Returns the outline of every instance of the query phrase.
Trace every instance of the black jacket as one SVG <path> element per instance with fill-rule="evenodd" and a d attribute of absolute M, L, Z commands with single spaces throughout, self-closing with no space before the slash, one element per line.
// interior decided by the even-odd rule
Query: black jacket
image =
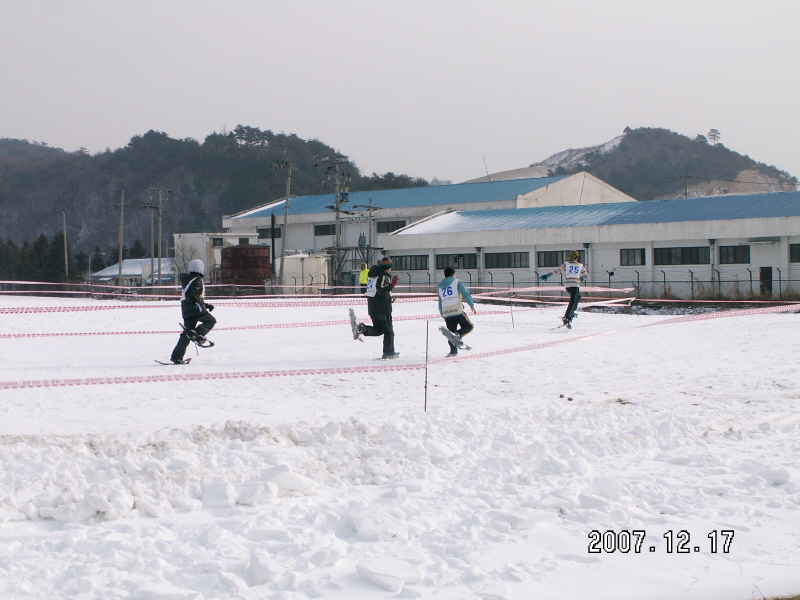
<path fill-rule="evenodd" d="M 206 306 L 203 295 L 204 293 L 204 287 L 203 276 L 197 272 L 181 275 L 182 298 L 181 305 L 183 319 L 199 318 L 203 313 L 207 312 Z"/>
<path fill-rule="evenodd" d="M 389 273 L 378 265 L 374 265 L 370 268 L 368 276 L 377 278 L 376 285 L 376 293 L 374 297 L 368 297 L 368 312 L 371 316 L 376 315 L 384 315 L 392 313 L 392 304 L 391 291 L 393 287 Z"/>

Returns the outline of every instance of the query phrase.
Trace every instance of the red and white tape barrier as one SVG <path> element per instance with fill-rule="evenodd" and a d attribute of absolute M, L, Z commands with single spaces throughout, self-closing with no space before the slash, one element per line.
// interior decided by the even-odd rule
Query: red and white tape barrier
<path fill-rule="evenodd" d="M 118 335 L 122 336 L 160 334 L 167 334 L 171 335 L 180 333 L 176 330 L 147 330 L 143 331 L 113 331 L 91 332 L 65 332 L 0 334 L 0 339 L 37 338 L 44 337 L 71 337 L 94 336 L 111 336 Z M 229 327 L 215 327 L 214 331 L 256 330 L 285 329 L 346 325 L 350 325 L 349 319 L 338 319 L 335 320 L 264 324 Z M 427 314 L 423 315 L 409 315 L 393 316 L 393 322 L 404 321 L 438 319 L 442 317 L 438 314 Z M 480 311 L 478 315 L 488 315 L 509 314 L 506 310 L 496 310 L 492 311 Z M 531 308 L 520 308 L 519 311 L 534 310 Z"/>
<path fill-rule="evenodd" d="M 184 373 L 157 375 L 85 378 L 51 379 L 0 382 L 0 389 L 15 389 L 134 383 L 153 383 L 173 381 L 188 381 L 319 375 L 350 373 L 383 372 L 416 370 L 425 369 L 426 363 L 394 363 L 387 365 L 377 365 L 303 369 L 205 373 Z M 737 310 L 697 315 L 689 315 L 624 329 L 619 329 L 527 345 L 479 353 L 462 354 L 457 357 L 431 360 L 427 364 L 438 364 L 485 358 L 557 346 L 594 339 L 634 329 L 689 321 L 714 319 L 783 312 L 800 312 L 800 303 L 775 307 Z"/>
<path fill-rule="evenodd" d="M 15 389 L 115 384 L 142 383 L 152 383 L 176 381 L 210 380 L 298 376 L 321 375 L 348 373 L 359 373 L 381 371 L 403 371 L 424 368 L 424 364 L 401 364 L 328 368 L 279 370 L 233 372 L 203 373 L 188 373 L 156 375 L 86 378 L 53 379 L 45 380 L 26 380 L 14 382 L 0 382 L 0 389 Z"/>
<path fill-rule="evenodd" d="M 252 302 L 244 301 L 240 302 L 218 301 L 214 298 L 208 298 L 208 300 L 215 300 L 215 306 L 244 308 L 291 308 L 356 305 L 365 305 L 367 299 L 363 297 L 341 297 L 343 298 L 309 301 L 300 300 L 294 301 L 281 300 Z M 0 308 L 0 314 L 62 313 L 67 312 L 87 312 L 137 308 L 175 308 L 178 300 L 171 302 L 160 302 L 156 304 L 145 305 L 132 303 L 109 305 L 70 306 L 42 307 L 14 307 Z M 434 300 L 436 295 L 428 295 L 424 296 L 395 297 L 395 303 L 413 303 Z"/>

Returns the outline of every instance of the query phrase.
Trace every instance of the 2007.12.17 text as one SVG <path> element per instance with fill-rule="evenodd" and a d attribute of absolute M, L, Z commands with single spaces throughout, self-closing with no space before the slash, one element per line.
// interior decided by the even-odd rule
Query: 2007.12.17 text
<path fill-rule="evenodd" d="M 611 553 L 615 552 L 626 553 L 641 553 L 647 533 L 643 530 L 607 530 L 603 532 L 592 530 L 588 536 L 590 541 L 588 548 L 588 553 Z M 701 545 L 691 545 L 691 534 L 685 530 L 681 530 L 676 533 L 669 529 L 662 536 L 666 541 L 666 553 L 683 553 L 701 552 Z M 729 553 L 734 534 L 734 530 L 713 530 L 707 534 L 708 542 L 707 550 L 713 553 Z M 650 552 L 657 552 L 657 546 L 651 545 L 644 548 Z"/>

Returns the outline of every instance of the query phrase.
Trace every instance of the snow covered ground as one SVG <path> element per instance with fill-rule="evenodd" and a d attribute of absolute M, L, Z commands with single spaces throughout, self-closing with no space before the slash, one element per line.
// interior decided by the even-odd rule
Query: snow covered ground
<path fill-rule="evenodd" d="M 395 303 L 398 361 L 375 361 L 381 341 L 352 342 L 345 304 L 332 299 L 275 306 L 266 301 L 217 302 L 216 348 L 199 351 L 188 366 L 159 366 L 177 340 L 177 303 L 142 304 L 0 296 L 0 599 L 374 599 L 395 598 L 486 599 L 662 599 L 731 600 L 800 594 L 800 389 L 798 315 L 793 313 L 672 316 L 581 313 L 573 330 L 555 329 L 561 309 L 513 310 L 483 305 L 473 319 L 472 350 L 456 360 L 442 360 L 448 348 L 440 333 L 433 300 Z M 355 300 L 356 314 L 366 319 L 365 303 Z M 431 363 L 425 368 L 427 331 Z"/>

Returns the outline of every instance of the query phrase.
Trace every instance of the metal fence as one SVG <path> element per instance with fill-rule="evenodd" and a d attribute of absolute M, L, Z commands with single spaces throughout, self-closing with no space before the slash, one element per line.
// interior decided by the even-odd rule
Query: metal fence
<path fill-rule="evenodd" d="M 779 269 L 777 279 L 765 280 L 752 277 L 746 279 L 721 277 L 718 271 L 713 279 L 700 279 L 688 270 L 685 278 L 668 278 L 666 271 L 660 271 L 663 277 L 649 280 L 616 277 L 611 271 L 604 277 L 594 277 L 582 283 L 582 287 L 600 287 L 612 290 L 633 289 L 632 296 L 645 299 L 712 300 L 800 300 L 800 279 L 784 279 Z M 52 296 L 145 301 L 180 298 L 180 288 L 174 285 L 158 286 L 121 286 L 92 283 L 59 283 L 16 281 L 0 281 L 0 295 Z M 564 283 L 562 278 L 553 278 L 543 283 L 537 278 L 519 278 L 512 272 L 482 271 L 480 283 L 476 272 L 464 270 L 457 274 L 472 294 L 483 294 L 501 297 L 562 298 L 565 293 L 551 289 Z M 326 281 L 318 282 L 311 280 L 281 287 L 268 282 L 261 286 L 206 284 L 207 297 L 231 297 L 334 295 L 361 295 L 361 287 L 357 285 L 331 286 Z M 414 273 L 400 273 L 395 292 L 409 294 L 436 294 L 437 281 L 428 272 Z M 603 292 L 584 292 L 589 296 L 602 296 Z M 536 293 L 537 287 L 550 288 L 548 292 Z"/>

